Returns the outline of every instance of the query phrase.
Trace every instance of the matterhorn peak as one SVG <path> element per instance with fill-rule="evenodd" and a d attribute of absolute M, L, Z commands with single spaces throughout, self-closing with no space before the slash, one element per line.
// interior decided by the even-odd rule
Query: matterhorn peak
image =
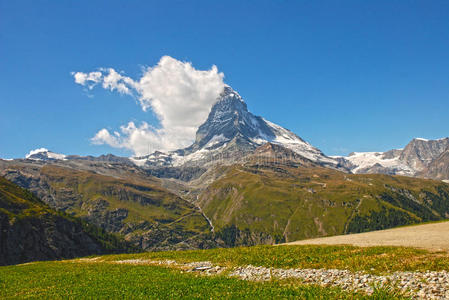
<path fill-rule="evenodd" d="M 194 163 L 215 161 L 214 157 L 231 157 L 230 161 L 236 161 L 240 157 L 250 154 L 258 147 L 268 142 L 274 144 L 282 146 L 314 162 L 324 165 L 335 167 L 338 163 L 333 159 L 326 156 L 318 149 L 303 140 L 294 133 L 259 116 L 256 116 L 249 112 L 246 104 L 240 94 L 230 87 L 226 85 L 213 106 L 206 121 L 197 129 L 195 142 L 187 148 L 174 151 L 163 156 L 163 160 L 159 155 L 154 154 L 147 157 L 134 158 L 135 163 L 144 164 L 152 166 L 166 165 L 178 166 Z"/>
<path fill-rule="evenodd" d="M 225 98 L 234 98 L 242 102 L 244 102 L 243 98 L 241 97 L 239 93 L 234 90 L 231 86 L 227 85 L 225 85 L 224 90 L 220 93 L 218 101 L 219 101 Z"/>

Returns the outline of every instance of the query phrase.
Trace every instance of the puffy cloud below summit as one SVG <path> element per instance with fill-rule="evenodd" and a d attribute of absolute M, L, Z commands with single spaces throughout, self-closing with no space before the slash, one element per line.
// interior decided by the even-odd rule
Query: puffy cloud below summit
<path fill-rule="evenodd" d="M 205 121 L 211 108 L 224 88 L 224 74 L 218 71 L 217 67 L 213 66 L 208 70 L 196 70 L 190 62 L 182 62 L 168 56 L 163 56 L 156 66 L 146 68 L 141 77 L 135 80 L 111 68 L 98 70 L 90 73 L 76 72 L 72 73 L 76 83 L 91 89 L 98 85 L 105 89 L 136 97 L 144 111 L 151 109 L 160 121 L 160 128 L 156 128 L 144 122 L 137 127 L 134 121 L 120 127 L 120 132 L 111 132 L 103 127 L 91 140 L 96 144 L 107 144 L 111 147 L 129 149 L 136 155 L 143 155 L 148 153 L 148 147 L 152 150 L 171 150 L 187 146 L 194 141 L 197 128 Z"/>

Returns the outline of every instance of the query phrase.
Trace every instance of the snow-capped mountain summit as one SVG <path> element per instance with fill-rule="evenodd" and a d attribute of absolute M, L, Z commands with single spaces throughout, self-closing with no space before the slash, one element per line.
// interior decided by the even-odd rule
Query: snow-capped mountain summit
<path fill-rule="evenodd" d="M 178 166 L 195 163 L 205 163 L 219 159 L 233 161 L 241 158 L 261 145 L 269 142 L 275 144 L 283 146 L 314 162 L 334 167 L 338 164 L 335 160 L 326 156 L 318 149 L 303 140 L 292 132 L 280 126 L 266 120 L 249 112 L 246 104 L 240 95 L 229 86 L 226 86 L 213 106 L 207 119 L 197 130 L 195 142 L 191 146 L 165 154 L 160 152 L 154 153 L 148 156 L 131 158 L 137 164 L 151 166 Z"/>
<path fill-rule="evenodd" d="M 27 154 L 25 158 L 27 159 L 34 160 L 41 160 L 45 161 L 50 160 L 64 160 L 66 159 L 66 155 L 55 153 L 45 148 L 40 148 L 31 151 Z"/>
<path fill-rule="evenodd" d="M 198 128 L 196 135 L 196 139 L 193 145 L 186 149 L 188 151 L 196 151 L 202 148 L 217 145 L 221 145 L 239 135 L 251 139 L 260 136 L 267 136 L 267 138 L 275 138 L 261 117 L 257 117 L 248 112 L 247 106 L 239 94 L 229 87 L 225 87 L 217 102 L 212 108 L 207 120 Z"/>

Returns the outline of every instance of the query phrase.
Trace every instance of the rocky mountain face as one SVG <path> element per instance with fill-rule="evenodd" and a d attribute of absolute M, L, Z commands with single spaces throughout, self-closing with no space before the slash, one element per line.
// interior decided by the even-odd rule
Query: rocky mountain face
<path fill-rule="evenodd" d="M 400 153 L 399 160 L 405 163 L 413 169 L 417 171 L 424 170 L 432 161 L 440 156 L 445 150 L 449 148 L 449 138 L 445 138 L 436 140 L 417 139 L 412 140 Z"/>
<path fill-rule="evenodd" d="M 84 224 L 80 220 L 52 210 L 29 192 L 21 188 L 0 176 L 0 265 L 14 264 L 37 260 L 43 260 L 69 258 L 98 254 L 130 251 L 129 247 L 115 237 L 107 234 L 97 228 Z"/>
<path fill-rule="evenodd" d="M 431 178 L 443 180 L 449 183 L 449 146 L 444 152 L 435 159 L 432 160 L 424 169 L 424 170 L 419 173 L 420 176 L 428 178 Z"/>
<path fill-rule="evenodd" d="M 366 152 L 352 153 L 346 157 L 333 157 L 354 173 L 379 173 L 395 175 L 416 176 L 439 179 L 449 179 L 443 170 L 449 166 L 445 164 L 445 159 L 440 157 L 449 149 L 449 138 L 444 138 L 436 140 L 428 140 L 419 138 L 415 138 L 407 144 L 404 149 L 397 149 L 384 152 Z"/>

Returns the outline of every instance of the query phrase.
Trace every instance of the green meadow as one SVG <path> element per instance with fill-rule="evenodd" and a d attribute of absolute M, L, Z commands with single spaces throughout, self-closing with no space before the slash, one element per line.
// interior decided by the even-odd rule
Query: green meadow
<path fill-rule="evenodd" d="M 290 298 L 313 299 L 382 299 L 401 298 L 394 293 L 380 289 L 370 296 L 361 294 L 344 292 L 337 288 L 327 288 L 316 286 L 308 286 L 297 284 L 291 281 L 253 282 L 219 276 L 208 277 L 166 268 L 152 266 L 113 264 L 105 262 L 99 263 L 71 262 L 39 262 L 24 265 L 0 267 L 0 298 L 4 299 L 21 298 L 51 298 L 55 299 L 66 298 L 80 299 L 89 298 L 115 299 L 119 298 L 132 299 L 215 299 L 219 298 L 238 299 L 271 299 Z"/>
<path fill-rule="evenodd" d="M 0 299 L 29 298 L 87 298 L 166 299 L 214 299 L 218 298 L 235 299 L 355 299 L 403 299 L 401 295 L 394 290 L 378 289 L 371 295 L 315 285 L 304 285 L 298 280 L 274 280 L 263 282 L 254 282 L 227 277 L 226 274 L 209 276 L 194 272 L 186 272 L 181 269 L 150 265 L 117 264 L 113 261 L 132 259 L 164 260 L 169 259 L 179 262 L 209 261 L 214 264 L 229 267 L 252 265 L 258 266 L 288 268 L 334 268 L 382 274 L 399 271 L 449 270 L 449 257 L 447 253 L 437 253 L 409 248 L 391 247 L 378 247 L 364 248 L 348 246 L 258 246 L 223 249 L 159 252 L 99 256 L 95 261 L 78 259 L 61 261 L 37 262 L 11 266 L 0 267 Z"/>

